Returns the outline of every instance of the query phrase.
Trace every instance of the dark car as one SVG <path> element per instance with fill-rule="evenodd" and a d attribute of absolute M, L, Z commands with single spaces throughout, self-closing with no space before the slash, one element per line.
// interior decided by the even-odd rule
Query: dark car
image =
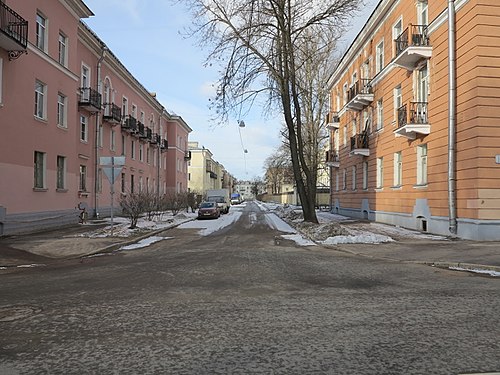
<path fill-rule="evenodd" d="M 220 212 L 219 207 L 218 207 L 216 202 L 201 202 L 199 206 L 198 215 L 198 219 L 207 218 L 219 218 L 220 216 Z"/>

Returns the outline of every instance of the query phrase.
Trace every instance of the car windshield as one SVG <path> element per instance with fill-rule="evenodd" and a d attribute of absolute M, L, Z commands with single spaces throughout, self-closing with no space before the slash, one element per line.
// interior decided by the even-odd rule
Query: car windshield
<path fill-rule="evenodd" d="M 214 203 L 212 202 L 204 202 L 200 204 L 200 208 L 212 208 L 214 207 Z"/>

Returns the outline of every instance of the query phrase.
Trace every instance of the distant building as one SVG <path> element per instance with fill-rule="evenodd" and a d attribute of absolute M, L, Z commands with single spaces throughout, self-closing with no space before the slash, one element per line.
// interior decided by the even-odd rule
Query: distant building
<path fill-rule="evenodd" d="M 215 160 L 211 151 L 203 146 L 199 146 L 199 142 L 189 142 L 188 147 L 191 158 L 188 164 L 188 188 L 190 192 L 193 192 L 203 196 L 208 189 L 216 189 L 227 188 L 231 193 L 233 190 L 234 180 L 233 176 L 228 173 L 224 166 Z"/>

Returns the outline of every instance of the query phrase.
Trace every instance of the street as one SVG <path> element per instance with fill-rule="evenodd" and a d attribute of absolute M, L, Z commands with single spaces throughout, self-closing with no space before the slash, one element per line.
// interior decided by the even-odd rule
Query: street
<path fill-rule="evenodd" d="M 287 240 L 275 241 L 280 233 L 268 225 L 267 214 L 254 203 L 244 206 L 231 208 L 229 215 L 242 215 L 233 224 L 208 235 L 200 235 L 199 229 L 178 227 L 161 233 L 167 238 L 145 248 L 79 260 L 66 260 L 41 268 L 33 268 L 0 275 L 0 328 L 0 374 L 456 374 L 500 371 L 500 280 L 424 266 L 356 256 L 321 246 L 304 247 Z"/>

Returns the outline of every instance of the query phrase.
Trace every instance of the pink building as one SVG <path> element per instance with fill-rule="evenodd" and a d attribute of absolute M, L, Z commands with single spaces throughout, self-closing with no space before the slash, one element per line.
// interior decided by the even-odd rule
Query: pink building
<path fill-rule="evenodd" d="M 191 160 L 191 151 L 188 150 L 188 138 L 189 134 L 192 130 L 185 121 L 181 117 L 171 113 L 167 121 L 167 131 L 169 138 L 167 165 L 167 187 L 173 191 L 178 192 L 183 192 L 188 190 L 187 181 L 188 183 L 188 161 Z"/>
<path fill-rule="evenodd" d="M 123 194 L 142 189 L 161 194 L 171 189 L 178 191 L 187 190 L 187 167 L 181 165 L 180 170 L 171 168 L 187 148 L 176 143 L 177 136 L 186 140 L 191 129 L 180 117 L 170 115 L 152 94 L 138 82 L 99 37 L 79 20 L 94 15 L 81 0 L 42 1 L 36 0 L 23 2 L 8 0 L 0 3 L 0 125 L 2 132 L 0 139 L 0 235 L 30 231 L 78 222 L 78 204 L 88 207 L 90 216 L 109 214 L 111 205 L 109 183 L 100 164 L 101 157 L 124 156 L 126 163 L 115 181 L 114 190 Z M 170 153 L 168 139 L 176 145 Z"/>

